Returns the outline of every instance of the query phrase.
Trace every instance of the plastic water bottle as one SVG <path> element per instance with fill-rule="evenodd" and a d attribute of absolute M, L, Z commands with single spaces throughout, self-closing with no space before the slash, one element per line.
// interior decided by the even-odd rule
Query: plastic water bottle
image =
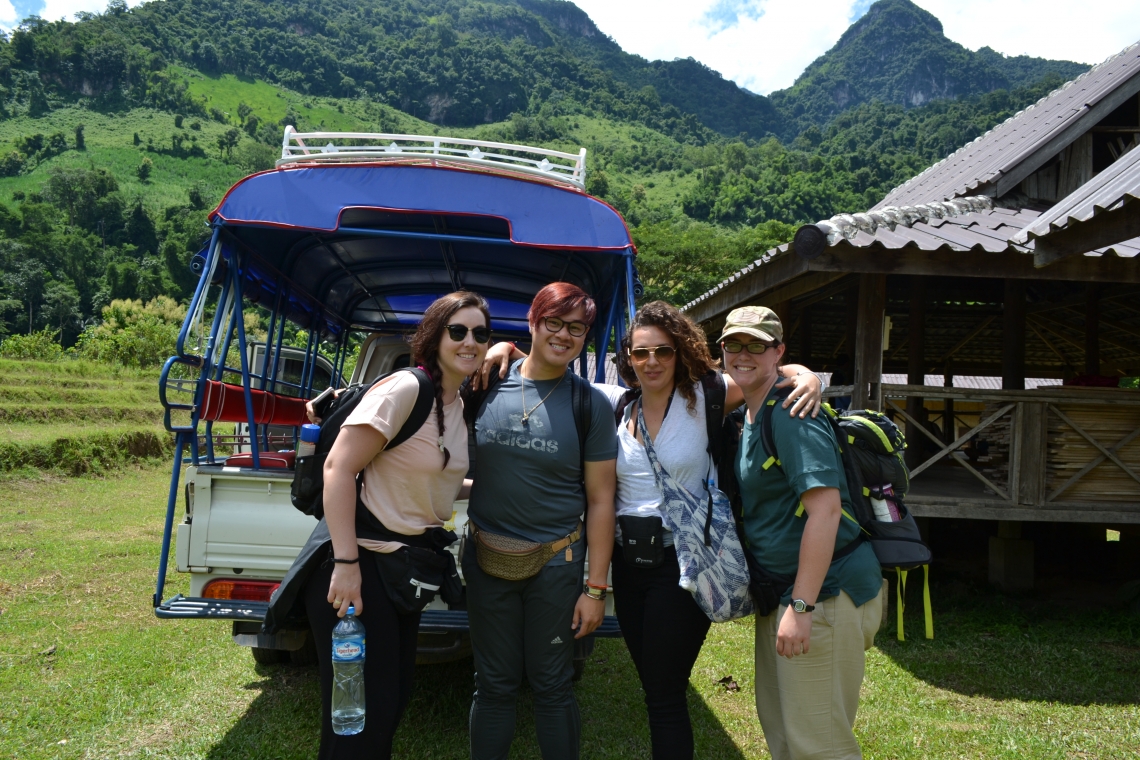
<path fill-rule="evenodd" d="M 316 445 L 320 434 L 320 426 L 313 424 L 304 424 L 301 429 L 299 442 L 297 446 L 296 453 L 297 458 L 312 456 L 315 452 Z"/>
<path fill-rule="evenodd" d="M 893 522 L 899 520 L 899 515 L 897 509 L 890 498 L 893 497 L 893 487 L 888 483 L 872 490 L 872 495 L 870 499 L 873 511 L 875 515 L 875 520 L 883 522 Z"/>
<path fill-rule="evenodd" d="M 341 735 L 353 735 L 362 732 L 365 722 L 365 690 L 364 679 L 365 645 L 365 627 L 355 616 L 355 608 L 350 606 L 345 617 L 334 627 L 332 634 L 332 656 L 333 684 L 331 700 L 331 720 L 334 733 Z"/>

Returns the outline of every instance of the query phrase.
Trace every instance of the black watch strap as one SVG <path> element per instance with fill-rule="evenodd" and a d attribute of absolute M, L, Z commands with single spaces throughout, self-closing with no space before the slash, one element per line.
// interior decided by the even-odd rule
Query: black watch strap
<path fill-rule="evenodd" d="M 796 613 L 801 613 L 811 612 L 815 610 L 815 605 L 810 605 L 801 599 L 793 599 L 790 605 Z"/>

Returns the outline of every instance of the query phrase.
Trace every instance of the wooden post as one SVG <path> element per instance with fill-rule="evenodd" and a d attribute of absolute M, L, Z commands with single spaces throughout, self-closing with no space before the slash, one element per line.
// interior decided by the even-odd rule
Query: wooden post
<path fill-rule="evenodd" d="M 860 274 L 859 279 L 857 328 L 854 361 L 854 389 L 852 399 L 852 408 L 881 409 L 882 354 L 886 293 L 886 276 L 882 274 Z"/>
<path fill-rule="evenodd" d="M 942 430 L 944 443 L 948 444 L 954 441 L 957 437 L 955 433 L 955 425 L 954 421 L 955 417 L 954 402 L 953 398 L 948 397 L 943 399 L 943 405 Z M 944 387 L 953 388 L 953 372 L 951 359 L 947 359 L 946 365 L 944 371 Z"/>
<path fill-rule="evenodd" d="M 1006 279 L 1003 309 L 1003 331 L 1002 388 L 1008 390 L 1025 390 L 1025 346 L 1026 322 L 1025 281 L 1016 279 Z"/>
<path fill-rule="evenodd" d="M 913 275 L 910 279 L 910 306 L 908 324 L 908 385 L 924 385 L 926 368 L 925 361 L 925 335 L 927 278 Z M 925 437 L 920 432 L 907 430 L 910 445 L 906 452 L 907 465 L 914 468 L 923 461 L 923 441 Z M 924 397 L 908 397 L 906 406 L 908 415 L 921 423 L 925 422 Z"/>
<path fill-rule="evenodd" d="M 1091 284 L 1087 286 L 1086 295 L 1085 334 L 1085 375 L 1100 375 L 1099 331 L 1099 323 L 1100 319 L 1099 306 L 1101 291 L 1101 286 L 1097 284 Z"/>
<path fill-rule="evenodd" d="M 810 307 L 805 307 L 801 313 L 799 331 L 799 363 L 803 364 L 809 368 L 816 369 L 812 364 L 812 333 L 811 312 Z"/>

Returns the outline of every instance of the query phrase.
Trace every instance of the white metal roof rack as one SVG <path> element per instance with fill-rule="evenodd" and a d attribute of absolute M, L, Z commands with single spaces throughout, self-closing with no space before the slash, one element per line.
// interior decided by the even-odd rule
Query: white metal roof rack
<path fill-rule="evenodd" d="M 311 164 L 386 162 L 460 166 L 464 168 L 507 174 L 519 174 L 561 185 L 568 185 L 584 191 L 586 171 L 586 149 L 582 148 L 575 154 L 521 145 L 435 136 L 375 133 L 333 132 L 298 133 L 291 125 L 285 127 L 281 158 L 276 161 L 277 167 Z"/>

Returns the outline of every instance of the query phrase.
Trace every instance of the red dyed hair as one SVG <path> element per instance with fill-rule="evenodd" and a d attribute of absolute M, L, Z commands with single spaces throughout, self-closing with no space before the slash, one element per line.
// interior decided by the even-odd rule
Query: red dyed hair
<path fill-rule="evenodd" d="M 560 317 L 582 306 L 585 313 L 584 322 L 588 325 L 592 325 L 596 318 L 597 309 L 594 300 L 582 289 L 568 282 L 553 282 L 542 288 L 535 296 L 527 315 L 528 321 L 532 328 L 537 324 L 538 320 L 550 317 Z"/>

